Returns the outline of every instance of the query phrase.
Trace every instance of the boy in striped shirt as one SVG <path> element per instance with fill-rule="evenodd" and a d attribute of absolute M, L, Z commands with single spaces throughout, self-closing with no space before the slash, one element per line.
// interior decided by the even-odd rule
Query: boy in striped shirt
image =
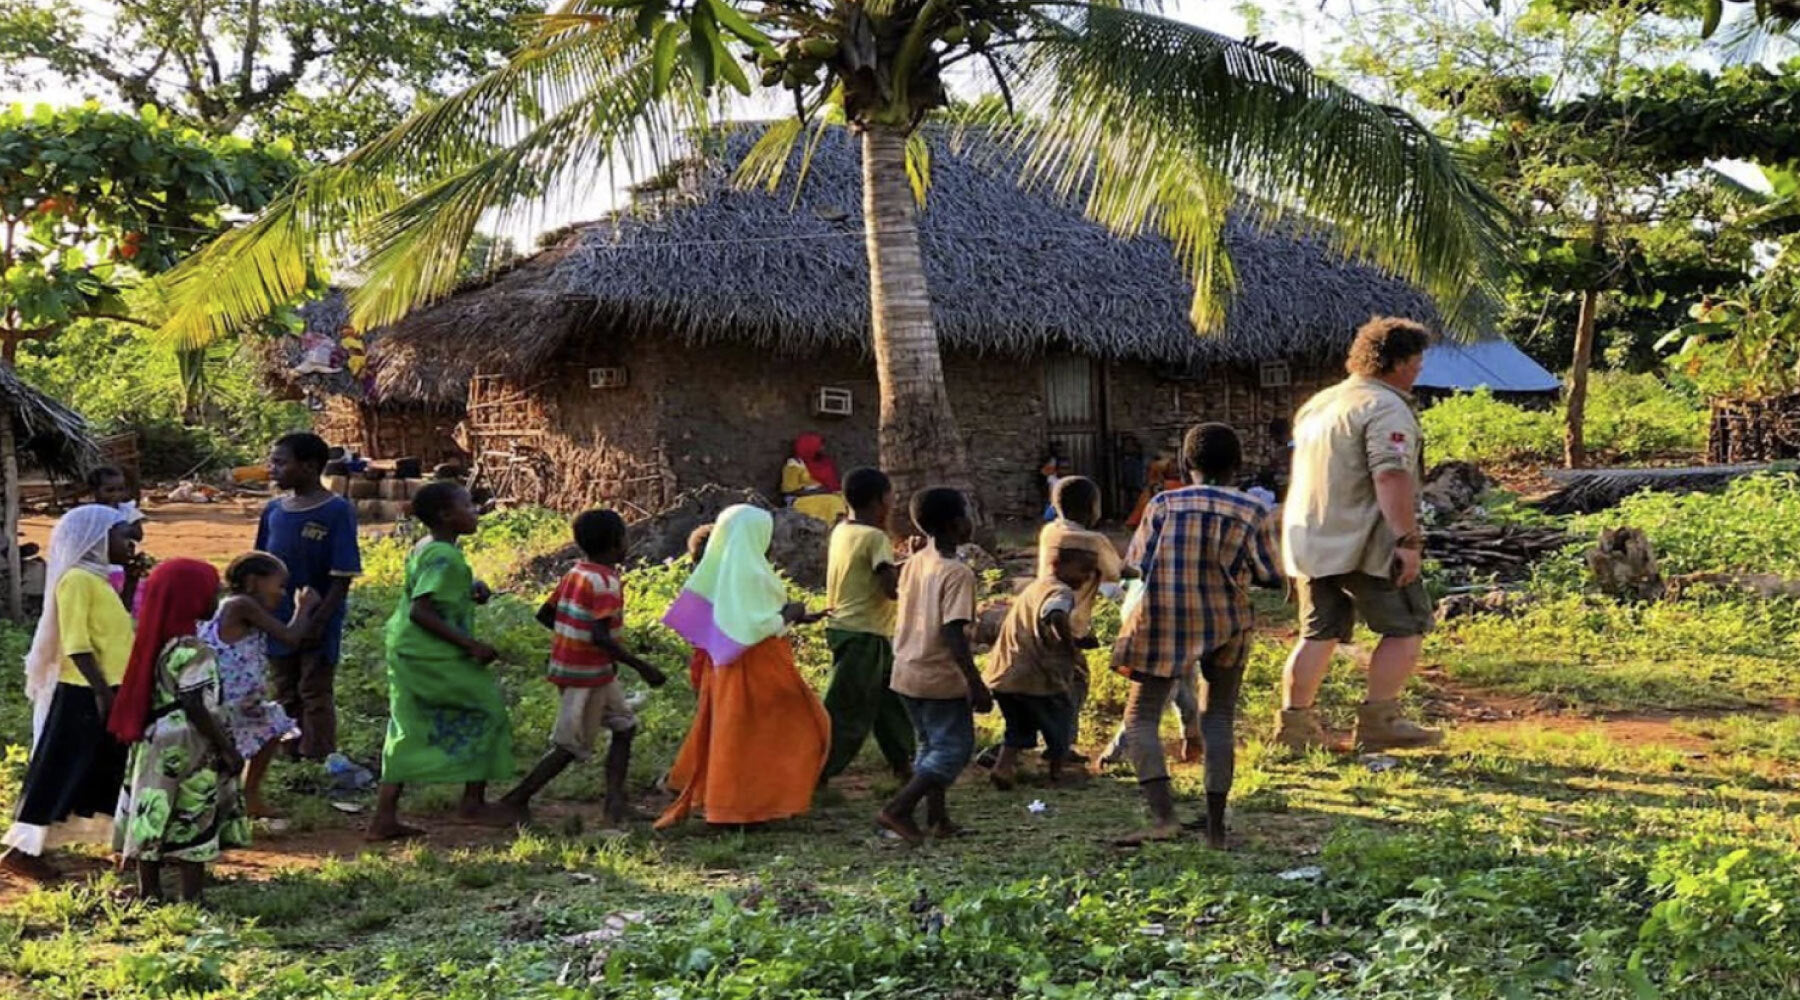
<path fill-rule="evenodd" d="M 504 800 L 523 811 L 531 798 L 573 761 L 589 759 L 602 729 L 612 733 L 605 763 L 607 822 L 622 825 L 630 815 L 626 789 L 631 743 L 639 723 L 617 679 L 617 664 L 629 665 L 652 689 L 664 685 L 666 676 L 621 645 L 624 620 L 624 585 L 617 566 L 626 553 L 626 526 L 617 512 L 591 509 L 573 521 L 574 539 L 585 557 L 568 571 L 538 613 L 538 620 L 554 631 L 547 678 L 561 689 L 561 705 L 551 738 L 552 746 L 527 777 Z"/>

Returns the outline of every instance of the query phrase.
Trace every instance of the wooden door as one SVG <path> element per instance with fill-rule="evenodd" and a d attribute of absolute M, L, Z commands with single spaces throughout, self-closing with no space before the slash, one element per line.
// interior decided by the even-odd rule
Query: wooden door
<path fill-rule="evenodd" d="M 1108 446 L 1104 376 L 1103 368 L 1092 359 L 1073 355 L 1050 355 L 1045 362 L 1047 433 L 1049 444 L 1072 465 L 1074 473 L 1093 479 L 1100 487 L 1103 498 L 1111 495 L 1111 464 Z"/>

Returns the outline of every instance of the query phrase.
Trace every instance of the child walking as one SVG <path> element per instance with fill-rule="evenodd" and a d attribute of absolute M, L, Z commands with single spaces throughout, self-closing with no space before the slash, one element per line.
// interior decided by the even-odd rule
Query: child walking
<path fill-rule="evenodd" d="M 181 901 L 198 901 L 202 893 L 205 864 L 218 858 L 224 848 L 248 846 L 250 832 L 238 791 L 238 775 L 244 763 L 227 729 L 222 710 L 224 688 L 218 661 L 210 647 L 195 637 L 196 624 L 211 617 L 219 599 L 219 574 L 209 563 L 178 557 L 158 565 L 145 582 L 143 608 L 129 667 L 112 715 L 113 734 L 131 742 L 126 781 L 115 821 L 114 845 L 125 861 L 135 862 L 142 899 L 162 899 L 161 876 L 165 863 L 175 863 Z"/>
<path fill-rule="evenodd" d="M 339 656 L 346 601 L 351 581 L 361 572 L 354 505 L 323 487 L 322 476 L 330 451 L 324 440 L 311 433 L 294 433 L 278 439 L 271 451 L 268 465 L 272 482 L 289 493 L 271 502 L 261 514 L 254 548 L 278 557 L 290 573 L 281 604 L 273 612 L 278 621 L 291 621 L 298 592 L 309 588 L 322 596 L 302 643 L 291 643 L 272 635 L 268 644 L 269 668 L 274 680 L 277 700 L 287 714 L 298 722 L 301 734 L 297 747 L 300 757 L 321 761 L 336 749 L 335 671 Z"/>
<path fill-rule="evenodd" d="M 915 494 L 910 511 L 915 526 L 931 540 L 925 550 L 912 555 L 901 570 L 891 687 L 902 699 L 914 728 L 917 745 L 912 778 L 877 814 L 877 823 L 910 843 L 921 843 L 926 835 L 913 818 L 919 801 L 927 802 L 927 822 L 934 836 L 947 837 L 958 833 L 947 812 L 947 792 L 974 754 L 974 713 L 992 711 L 993 700 L 976 667 L 966 631 L 974 616 L 976 578 L 972 569 L 957 558 L 957 548 L 972 536 L 972 525 L 962 493 L 939 486 Z"/>
<path fill-rule="evenodd" d="M 1197 668 L 1205 684 L 1200 696 L 1200 730 L 1203 741 L 1207 840 L 1213 848 L 1225 845 L 1225 809 L 1236 766 L 1233 726 L 1254 623 L 1248 592 L 1253 585 L 1280 585 L 1273 518 L 1261 503 L 1241 491 L 1221 485 L 1234 480 L 1242 464 L 1242 442 L 1229 426 L 1211 422 L 1189 430 L 1182 444 L 1182 461 L 1194 486 L 1163 492 L 1152 499 L 1125 559 L 1142 571 L 1146 594 L 1123 625 L 1114 652 L 1114 668 L 1132 679 L 1125 713 L 1129 752 L 1151 816 L 1151 827 L 1119 841 L 1125 846 L 1180 836 L 1158 727 L 1166 704 L 1181 676 Z"/>
<path fill-rule="evenodd" d="M 221 679 L 221 713 L 238 754 L 249 761 L 243 782 L 249 816 L 259 819 L 281 819 L 279 813 L 268 806 L 262 795 L 262 783 L 281 741 L 295 733 L 296 725 L 283 707 L 269 697 L 268 641 L 298 645 L 310 629 L 321 597 L 308 587 L 300 590 L 290 619 L 285 623 L 273 614 L 286 600 L 289 574 L 283 562 L 267 552 L 250 552 L 235 558 L 224 573 L 228 593 L 213 617 L 199 627 L 198 637 L 215 654 Z"/>
<path fill-rule="evenodd" d="M 1125 566 L 1117 550 L 1106 536 L 1095 530 L 1102 517 L 1101 493 L 1094 481 L 1086 477 L 1074 476 L 1060 479 L 1051 497 L 1056 518 L 1039 530 L 1037 578 L 1054 576 L 1052 562 L 1068 538 L 1082 539 L 1080 547 L 1094 554 L 1097 570 L 1086 582 L 1075 588 L 1075 604 L 1068 617 L 1074 636 L 1082 649 L 1097 648 L 1098 643 L 1093 637 L 1092 618 L 1095 601 L 1102 586 L 1137 576 L 1135 569 Z M 1074 750 L 1079 734 L 1079 717 L 1086 700 L 1089 686 L 1089 676 L 1085 657 L 1077 657 L 1069 692 L 1071 705 L 1068 758 L 1070 763 L 1086 763 Z"/>
<path fill-rule="evenodd" d="M 127 563 L 133 553 L 128 527 L 117 509 L 92 503 L 74 508 L 55 525 L 48 547 L 45 603 L 25 665 L 25 695 L 33 704 L 33 745 L 12 824 L 4 836 L 0 870 L 36 882 L 52 881 L 59 873 L 42 855 L 62 843 L 107 841 L 126 763 L 126 749 L 106 733 L 115 693 L 129 662 L 134 632 L 132 618 L 107 582 L 108 566 Z"/>
<path fill-rule="evenodd" d="M 665 674 L 621 645 L 625 611 L 623 582 L 618 567 L 626 552 L 626 524 L 620 516 L 611 510 L 590 510 L 576 517 L 571 530 L 584 556 L 564 577 L 537 614 L 540 622 L 554 631 L 547 674 L 561 692 L 559 713 L 551 736 L 552 746 L 526 778 L 503 798 L 504 803 L 524 815 L 532 797 L 574 761 L 589 759 L 601 731 L 611 732 L 605 765 L 607 821 L 617 827 L 630 818 L 627 788 L 632 740 L 639 724 L 618 680 L 618 663 L 631 667 L 653 689 L 666 683 Z"/>
<path fill-rule="evenodd" d="M 890 768 L 904 779 L 911 778 L 911 762 L 915 749 L 912 726 L 900 697 L 890 689 L 893 666 L 893 635 L 899 583 L 898 561 L 886 529 L 892 511 L 893 489 L 889 477 L 877 469 L 863 468 L 852 471 L 844 481 L 844 497 L 850 508 L 850 517 L 833 528 L 828 549 L 827 602 L 830 612 L 825 635 L 833 658 L 833 672 L 824 700 L 832 725 L 832 747 L 820 780 L 825 781 L 843 772 L 856 758 L 871 733 Z"/>
<path fill-rule="evenodd" d="M 1098 545 L 1111 543 L 1079 535 L 1068 535 L 1050 556 L 1050 572 L 1039 576 L 1011 604 L 996 640 L 985 679 L 1005 720 L 1005 738 L 991 773 L 992 784 L 1004 791 L 1014 786 L 1018 757 L 1043 739 L 1050 781 L 1058 783 L 1069 760 L 1074 708 L 1071 692 L 1082 654 L 1072 620 L 1079 590 L 1098 573 Z"/>
<path fill-rule="evenodd" d="M 383 751 L 381 783 L 367 838 L 373 841 L 422 836 L 424 830 L 399 822 L 398 804 L 404 786 L 413 783 L 461 783 L 465 788 L 458 814 L 469 820 L 507 824 L 517 820 L 516 810 L 486 802 L 486 783 L 510 777 L 514 768 L 509 719 L 496 679 L 487 667 L 498 658 L 495 650 L 471 634 L 477 584 L 456 540 L 476 531 L 478 516 L 467 491 L 455 483 L 438 480 L 420 489 L 412 501 L 413 514 L 430 530 L 407 557 L 401 599 L 385 627 L 390 713 Z"/>

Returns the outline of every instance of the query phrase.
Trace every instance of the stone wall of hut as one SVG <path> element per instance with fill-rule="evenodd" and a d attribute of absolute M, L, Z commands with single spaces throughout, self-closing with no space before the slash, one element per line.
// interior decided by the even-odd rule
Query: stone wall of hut
<path fill-rule="evenodd" d="M 341 396 L 327 396 L 324 408 L 314 414 L 314 431 L 331 444 L 345 447 L 367 457 L 379 460 L 416 456 L 428 466 L 467 458 L 455 437 L 456 426 L 463 416 L 458 409 L 403 404 L 369 405 Z"/>

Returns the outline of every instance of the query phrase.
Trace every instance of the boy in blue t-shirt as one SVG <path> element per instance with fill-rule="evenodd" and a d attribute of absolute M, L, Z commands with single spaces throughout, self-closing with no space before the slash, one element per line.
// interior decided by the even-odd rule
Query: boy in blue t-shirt
<path fill-rule="evenodd" d="M 323 595 L 310 636 L 296 648 L 270 638 L 267 645 L 277 701 L 300 726 L 299 756 L 322 760 L 336 749 L 336 716 L 333 688 L 350 582 L 361 572 L 354 505 L 326 489 L 320 481 L 330 453 L 325 441 L 312 433 L 293 433 L 280 438 L 270 451 L 269 470 L 272 483 L 290 493 L 271 502 L 260 517 L 255 547 L 281 558 L 288 570 L 287 591 L 277 615 L 292 616 L 294 597 L 304 587 Z"/>

